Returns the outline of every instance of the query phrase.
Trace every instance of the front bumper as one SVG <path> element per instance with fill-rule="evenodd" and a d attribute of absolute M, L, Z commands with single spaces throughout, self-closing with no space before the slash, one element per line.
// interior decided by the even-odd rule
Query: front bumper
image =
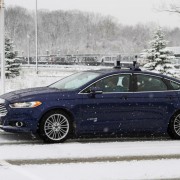
<path fill-rule="evenodd" d="M 10 108 L 8 104 L 4 104 L 4 106 L 6 109 L 7 110 L 7 114 L 5 115 L 0 114 L 0 129 L 1 129 L 7 132 L 19 133 L 24 132 L 28 133 L 28 132 L 32 133 L 36 133 L 40 116 L 41 109 L 35 108 L 24 108 L 20 109 Z M 22 126 L 18 126 L 17 123 L 22 123 Z"/>
<path fill-rule="evenodd" d="M 24 132 L 28 133 L 29 132 L 34 132 L 32 133 L 36 132 L 37 128 L 37 123 L 33 123 L 36 121 L 33 121 L 33 120 L 26 117 L 22 118 L 23 117 L 19 118 L 14 118 L 7 116 L 3 117 L 0 117 L 0 129 L 1 129 L 7 132 L 19 133 Z M 18 122 L 22 122 L 23 124 L 23 126 L 21 127 L 17 127 L 16 124 Z"/>

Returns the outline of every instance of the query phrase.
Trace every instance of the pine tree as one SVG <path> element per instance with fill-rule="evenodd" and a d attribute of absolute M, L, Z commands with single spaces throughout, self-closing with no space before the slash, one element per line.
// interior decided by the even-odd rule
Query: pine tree
<path fill-rule="evenodd" d="M 5 72 L 6 78 L 14 77 L 19 75 L 20 73 L 20 60 L 17 58 L 16 57 L 17 55 L 13 49 L 13 42 L 7 37 L 5 37 L 5 63 L 6 61 L 5 68 Z"/>
<path fill-rule="evenodd" d="M 155 32 L 153 38 L 152 42 L 151 40 L 150 43 L 151 49 L 146 49 L 142 54 L 141 52 L 141 57 L 145 59 L 148 63 L 144 65 L 144 68 L 149 70 L 153 70 L 153 71 L 162 73 L 163 74 L 174 76 L 174 75 L 173 71 L 174 67 L 171 63 L 172 59 L 174 59 L 175 58 L 173 54 L 174 53 L 170 51 L 165 49 L 168 43 L 169 42 L 164 39 L 165 36 L 161 28 L 158 28 Z"/>

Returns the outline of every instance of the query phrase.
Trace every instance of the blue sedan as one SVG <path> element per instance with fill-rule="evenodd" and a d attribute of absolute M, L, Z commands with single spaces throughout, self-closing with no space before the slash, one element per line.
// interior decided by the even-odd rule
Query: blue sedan
<path fill-rule="evenodd" d="M 108 69 L 93 71 L 80 72 L 67 77 L 46 87 L 26 89 L 12 92 L 0 96 L 0 126 L 4 131 L 11 132 L 26 132 L 39 134 L 44 141 L 54 143 L 59 142 L 63 142 L 68 138 L 73 136 L 77 137 L 81 137 L 85 135 L 102 135 L 100 136 L 114 135 L 133 134 L 138 133 L 153 134 L 157 133 L 168 134 L 175 139 L 180 139 L 180 81 L 170 77 L 154 73 L 142 71 L 139 69 L 115 69 Z"/>

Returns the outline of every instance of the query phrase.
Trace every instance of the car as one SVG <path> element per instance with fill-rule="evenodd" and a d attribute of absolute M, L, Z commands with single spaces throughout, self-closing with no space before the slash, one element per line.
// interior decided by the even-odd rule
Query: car
<path fill-rule="evenodd" d="M 33 88 L 20 90 L 4 94 L 0 96 L 0 126 L 4 131 L 18 133 L 24 132 L 27 133 L 38 134 L 46 143 L 56 143 L 63 142 L 69 138 L 74 137 L 82 137 L 87 135 L 93 137 L 97 136 L 105 137 L 113 135 L 134 134 L 138 133 L 153 134 L 169 134 L 171 138 L 180 139 L 180 80 L 160 74 L 141 70 L 135 66 L 126 69 L 117 68 L 85 71 L 76 73 L 58 81 L 46 87 Z"/>

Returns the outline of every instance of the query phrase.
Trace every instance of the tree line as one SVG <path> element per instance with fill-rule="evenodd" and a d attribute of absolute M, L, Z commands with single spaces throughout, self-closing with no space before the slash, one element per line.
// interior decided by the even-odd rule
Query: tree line
<path fill-rule="evenodd" d="M 58 10 L 54 11 L 40 10 L 38 12 L 38 50 L 40 55 L 45 55 L 46 53 L 53 54 L 65 54 L 98 53 L 138 53 L 145 49 L 150 45 L 148 43 L 152 36 L 152 32 L 157 28 L 157 24 L 138 24 L 133 26 L 123 25 L 118 22 L 114 17 L 108 16 L 103 16 L 99 14 L 77 11 L 68 11 Z M 15 49 L 19 51 L 19 56 L 23 52 L 27 57 L 28 47 L 28 38 L 29 36 L 30 48 L 29 46 L 31 56 L 35 54 L 35 22 L 34 12 L 21 7 L 7 7 L 5 14 L 5 27 L 7 35 L 14 41 Z M 180 29 L 178 28 L 171 29 L 163 28 L 166 35 L 166 38 L 169 42 L 168 46 L 179 46 L 178 36 L 180 38 Z"/>

